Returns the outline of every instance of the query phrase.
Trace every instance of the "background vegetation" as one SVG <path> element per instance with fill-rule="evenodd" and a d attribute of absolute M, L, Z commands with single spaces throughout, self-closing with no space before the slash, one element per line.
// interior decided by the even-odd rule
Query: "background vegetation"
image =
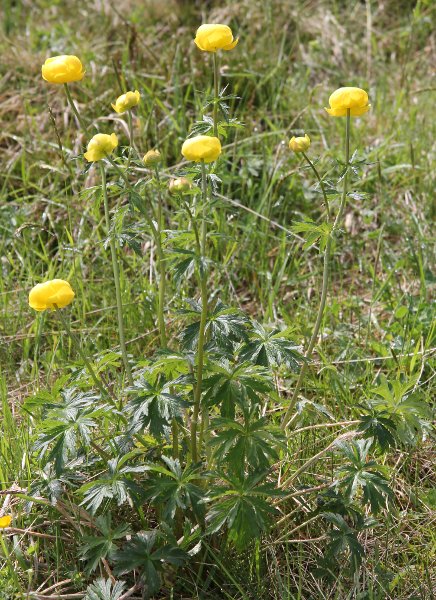
<path fill-rule="evenodd" d="M 77 293 L 70 322 L 105 381 L 116 389 L 121 380 L 111 268 L 104 245 L 106 234 L 101 215 L 98 170 L 86 167 L 81 156 L 88 140 L 78 128 L 61 90 L 42 81 L 39 68 L 48 55 L 76 53 L 87 68 L 86 78 L 72 90 L 84 117 L 106 133 L 116 130 L 123 145 L 128 143 L 125 122 L 109 110 L 123 82 L 143 95 L 134 124 L 136 144 L 141 152 L 157 146 L 166 158 L 165 177 L 182 173 L 180 147 L 203 108 L 204 92 L 212 87 L 208 57 L 197 51 L 192 41 L 200 22 L 227 22 L 241 39 L 237 49 L 223 56 L 222 75 L 232 95 L 230 111 L 245 127 L 229 129 L 223 153 L 222 183 L 209 218 L 216 235 L 211 246 L 221 268 L 213 270 L 211 294 L 228 306 L 239 308 L 262 324 L 287 330 L 300 345 L 310 336 L 318 304 L 322 262 L 315 248 L 304 249 L 289 227 L 297 220 L 321 217 L 321 201 L 311 174 L 287 148 L 289 136 L 307 131 L 312 140 L 311 155 L 318 157 L 321 171 L 334 172 L 333 159 L 342 160 L 343 120 L 329 118 L 323 109 L 332 90 L 346 84 L 368 89 L 373 110 L 353 122 L 352 145 L 365 159 L 345 216 L 345 231 L 335 249 L 327 310 L 313 368 L 307 372 L 295 424 L 299 432 L 271 469 L 275 478 L 296 476 L 272 528 L 240 553 L 230 544 L 211 539 L 181 570 L 164 570 L 162 598 L 434 598 L 436 585 L 434 512 L 436 500 L 433 450 L 429 408 L 435 391 L 434 266 L 434 82 L 434 7 L 431 1 L 340 2 L 269 0 L 205 2 L 146 1 L 44 2 L 3 2 L 0 75 L 1 155 L 0 195 L 1 301 L 0 346 L 2 418 L 0 444 L 0 490 L 3 512 L 14 512 L 14 528 L 3 533 L 0 598 L 82 598 L 118 599 L 129 589 L 139 597 L 135 579 L 127 578 L 124 592 L 94 592 L 87 586 L 100 575 L 110 581 L 110 564 L 102 562 L 91 575 L 82 537 L 96 531 L 93 519 L 82 506 L 86 485 L 99 477 L 103 466 L 86 450 L 90 468 L 86 472 L 72 461 L 66 474 L 56 477 L 37 443 L 48 430 L 44 412 L 63 387 L 84 377 L 79 359 L 59 321 L 51 315 L 37 316 L 27 305 L 28 290 L 37 282 L 57 276 L 69 280 Z M 394 448 L 376 458 L 394 496 L 388 511 L 384 505 L 375 527 L 347 530 L 350 521 L 328 523 L 320 514 L 323 505 L 333 512 L 334 497 L 299 494 L 304 487 L 328 486 L 337 479 L 343 456 L 334 448 L 298 475 L 298 469 L 340 437 L 365 424 L 366 405 L 384 379 L 404 387 L 397 394 L 406 426 Z M 140 232 L 140 255 L 126 245 L 122 255 L 123 296 L 129 352 L 142 367 L 157 348 L 155 250 L 145 227 L 129 220 Z M 174 348 L 185 322 L 186 299 L 196 295 L 194 283 L 171 281 L 167 316 Z M 156 519 L 152 506 L 144 504 L 141 520 L 126 503 L 112 509 L 113 528 L 129 522 L 132 530 L 152 529 Z M 287 368 L 274 368 L 275 389 L 284 403 L 290 396 L 297 376 Z M 187 229 L 186 217 L 174 200 L 166 197 L 165 216 L 173 231 Z M 356 572 L 350 566 L 355 538 L 366 556 Z M 337 565 L 333 571 L 325 556 L 338 531 Z M 282 412 L 274 398 L 264 409 L 272 424 Z M 147 178 L 147 170 L 137 166 L 137 177 Z"/>

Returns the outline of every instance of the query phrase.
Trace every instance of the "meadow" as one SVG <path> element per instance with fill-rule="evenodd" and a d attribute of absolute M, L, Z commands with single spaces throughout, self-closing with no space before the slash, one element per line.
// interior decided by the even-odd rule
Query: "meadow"
<path fill-rule="evenodd" d="M 434 139 L 435 7 L 433 1 L 221 0 L 132 0 L 79 2 L 6 0 L 1 4 L 0 130 L 0 303 L 0 600 L 234 599 L 239 600 L 430 600 L 436 597 L 434 398 L 436 389 Z M 45 63 L 47 58 L 68 55 L 68 79 L 55 82 L 66 63 Z M 226 28 L 198 29 L 202 24 L 226 24 Z"/>

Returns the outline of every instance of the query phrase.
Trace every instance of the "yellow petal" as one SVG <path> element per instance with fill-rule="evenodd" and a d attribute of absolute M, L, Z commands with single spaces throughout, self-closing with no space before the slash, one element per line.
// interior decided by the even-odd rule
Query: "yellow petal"
<path fill-rule="evenodd" d="M 12 516 L 10 515 L 7 515 L 0 517 L 0 529 L 6 528 L 9 527 L 12 521 Z"/>

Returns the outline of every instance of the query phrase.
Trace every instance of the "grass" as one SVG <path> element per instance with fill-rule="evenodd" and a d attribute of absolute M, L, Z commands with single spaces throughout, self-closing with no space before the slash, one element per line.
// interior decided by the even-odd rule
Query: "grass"
<path fill-rule="evenodd" d="M 222 185 L 208 216 L 210 230 L 209 253 L 216 262 L 209 294 L 265 323 L 291 329 L 296 340 L 307 343 L 315 321 L 323 263 L 316 248 L 305 249 L 290 228 L 295 221 L 322 216 L 320 196 L 314 187 L 313 174 L 286 148 L 290 135 L 306 132 L 312 137 L 311 157 L 319 157 L 317 168 L 334 176 L 334 159 L 343 160 L 344 119 L 331 119 L 322 111 L 332 90 L 346 84 L 368 89 L 372 108 L 365 118 L 353 120 L 352 145 L 365 159 L 360 177 L 351 184 L 357 196 L 347 205 L 344 231 L 334 248 L 331 280 L 322 337 L 316 348 L 315 364 L 304 380 L 301 397 L 312 401 L 294 422 L 300 431 L 275 469 L 285 479 L 351 427 L 324 427 L 325 423 L 358 420 L 359 408 L 381 377 L 413 380 L 422 400 L 431 403 L 435 393 L 435 376 L 433 140 L 434 85 L 431 79 L 434 7 L 431 2 L 341 2 L 268 0 L 208 3 L 197 9 L 194 2 L 49 3 L 42 1 L 5 3 L 1 36 L 0 95 L 2 166 L 0 180 L 1 317 L 0 326 L 1 401 L 0 488 L 2 507 L 19 515 L 4 539 L 14 548 L 14 569 L 0 558 L 0 598 L 8 600 L 50 588 L 51 599 L 85 591 L 89 582 L 76 552 L 85 528 L 75 493 L 70 488 L 55 509 L 44 501 L 29 506 L 31 487 L 43 481 L 42 463 L 34 450 L 39 414 L 22 406 L 37 390 L 52 393 L 55 380 L 83 365 L 54 314 L 34 315 L 27 303 L 28 290 L 39 281 L 59 276 L 70 281 L 76 292 L 70 323 L 114 390 L 122 386 L 112 271 L 104 245 L 106 234 L 100 201 L 98 169 L 85 168 L 81 155 L 88 140 L 77 127 L 62 91 L 40 79 L 40 66 L 48 55 L 67 53 L 79 54 L 88 71 L 84 81 L 71 89 L 85 119 L 107 134 L 115 131 L 126 146 L 129 133 L 122 119 L 109 110 L 123 83 L 143 94 L 134 122 L 136 143 L 141 153 L 157 146 L 165 157 L 164 179 L 186 171 L 179 149 L 202 110 L 204 90 L 213 93 L 208 57 L 196 50 L 191 38 L 202 22 L 229 22 L 241 38 L 238 48 L 223 57 L 222 76 L 232 95 L 230 110 L 245 126 L 230 130 L 221 161 Z M 359 536 L 367 557 L 355 580 L 341 572 L 329 585 L 315 576 L 316 561 L 322 555 L 327 527 L 318 519 L 298 529 L 311 516 L 317 498 L 297 496 L 283 504 L 281 519 L 298 507 L 297 513 L 272 529 L 241 556 L 230 547 L 218 551 L 213 544 L 203 546 L 196 562 L 177 572 L 166 573 L 163 598 L 272 598 L 307 599 L 384 598 L 429 600 L 435 596 L 434 448 L 430 431 L 419 445 L 397 449 L 383 458 L 396 499 L 395 508 L 382 516 L 379 527 Z M 142 257 L 125 247 L 120 260 L 128 352 L 137 360 L 149 358 L 157 346 L 155 248 L 143 222 Z M 187 297 L 199 297 L 194 281 L 177 286 L 169 280 L 166 315 L 172 344 L 177 347 Z M 331 451 L 305 470 L 290 491 L 331 482 L 342 459 Z M 164 213 L 169 229 L 176 231 L 188 228 L 186 215 L 175 200 L 166 195 Z M 283 369 L 275 375 L 282 400 L 290 399 L 297 376 Z M 120 521 L 135 521 L 131 510 L 123 505 L 116 514 Z M 272 420 L 279 408 L 272 401 L 267 408 Z M 137 178 L 148 178 L 145 168 L 136 168 Z M 117 193 L 114 180 L 109 186 L 112 203 Z M 13 572 L 18 574 L 21 590 L 17 590 Z"/>

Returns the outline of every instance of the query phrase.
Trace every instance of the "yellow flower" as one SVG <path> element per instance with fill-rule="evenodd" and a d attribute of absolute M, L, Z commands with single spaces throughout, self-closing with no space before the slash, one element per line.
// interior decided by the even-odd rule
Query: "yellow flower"
<path fill-rule="evenodd" d="M 85 159 L 89 162 L 98 161 L 106 157 L 117 147 L 118 143 L 118 139 L 115 133 L 110 134 L 112 135 L 102 134 L 96 134 L 89 142 L 87 146 L 87 151 L 84 155 Z"/>
<path fill-rule="evenodd" d="M 29 303 L 30 307 L 38 311 L 42 311 L 47 309 L 62 308 L 70 304 L 73 300 L 75 296 L 74 292 L 68 282 L 60 279 L 54 279 L 37 285 L 33 287 L 29 294 Z"/>
<path fill-rule="evenodd" d="M 233 49 L 237 44 L 240 38 L 234 39 L 231 29 L 227 25 L 219 24 L 203 24 L 197 30 L 195 39 L 195 43 L 200 50 L 208 52 L 215 52 L 220 49 L 228 51 Z"/>
<path fill-rule="evenodd" d="M 191 189 L 191 183 L 188 179 L 184 177 L 179 177 L 181 178 L 171 179 L 169 183 L 169 192 L 174 195 L 183 194 Z"/>
<path fill-rule="evenodd" d="M 48 82 L 56 84 L 63 84 L 82 80 L 85 74 L 81 61 L 77 56 L 71 55 L 62 55 L 53 57 L 47 59 L 42 67 L 42 78 Z"/>
<path fill-rule="evenodd" d="M 145 166 L 155 166 L 161 162 L 161 153 L 157 150 L 150 150 L 144 155 L 143 160 Z"/>
<path fill-rule="evenodd" d="M 10 515 L 7 515 L 0 517 L 0 529 L 3 529 L 9 527 L 12 521 L 12 516 Z"/>
<path fill-rule="evenodd" d="M 118 97 L 114 104 L 111 104 L 112 108 L 118 113 L 122 113 L 130 109 L 138 104 L 140 100 L 140 94 L 138 90 L 133 91 L 135 92 L 129 91 L 122 95 Z"/>
<path fill-rule="evenodd" d="M 202 161 L 209 163 L 215 161 L 221 153 L 221 145 L 220 140 L 216 137 L 201 135 L 187 139 L 183 144 L 182 149 L 183 156 L 189 161 L 199 162 Z"/>
<path fill-rule="evenodd" d="M 347 109 L 350 109 L 350 116 L 359 116 L 367 112 L 371 106 L 368 102 L 368 93 L 362 89 L 354 87 L 344 87 L 338 89 L 330 96 L 329 100 L 330 108 L 324 108 L 331 116 L 347 116 Z"/>
<path fill-rule="evenodd" d="M 306 152 L 310 146 L 311 142 L 309 137 L 306 133 L 303 137 L 297 137 L 293 136 L 289 142 L 289 147 L 293 152 L 297 153 Z"/>

